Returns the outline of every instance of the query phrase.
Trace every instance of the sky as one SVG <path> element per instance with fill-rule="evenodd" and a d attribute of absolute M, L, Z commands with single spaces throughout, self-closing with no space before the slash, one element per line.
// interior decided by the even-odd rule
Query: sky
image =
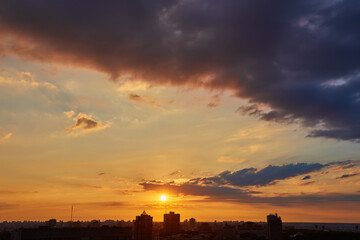
<path fill-rule="evenodd" d="M 182 220 L 193 217 L 200 221 L 228 220 L 265 221 L 267 214 L 277 212 L 285 222 L 360 222 L 360 31 L 356 23 L 360 21 L 360 2 L 355 0 L 251 1 L 183 0 L 155 1 L 73 1 L 20 0 L 0 2 L 0 221 L 57 219 L 68 221 L 74 205 L 74 220 L 111 219 L 132 220 L 144 210 L 160 222 L 166 209 L 179 212 Z M 160 202 L 160 195 L 167 195 L 167 202 Z"/>

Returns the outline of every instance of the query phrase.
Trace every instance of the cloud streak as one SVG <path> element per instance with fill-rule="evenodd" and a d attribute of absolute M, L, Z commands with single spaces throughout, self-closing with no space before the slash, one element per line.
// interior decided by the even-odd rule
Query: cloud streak
<path fill-rule="evenodd" d="M 128 99 L 135 102 L 146 104 L 157 107 L 160 107 L 160 104 L 158 100 L 154 98 L 146 96 L 141 96 L 137 94 L 131 93 L 132 94 L 128 94 Z"/>
<path fill-rule="evenodd" d="M 7 141 L 8 140 L 12 137 L 13 134 L 12 133 L 8 133 L 0 137 L 0 143 L 3 142 Z"/>
<path fill-rule="evenodd" d="M 343 174 L 342 176 L 335 178 L 338 179 L 342 179 L 356 176 L 360 175 L 360 173 L 353 173 L 351 174 Z"/>

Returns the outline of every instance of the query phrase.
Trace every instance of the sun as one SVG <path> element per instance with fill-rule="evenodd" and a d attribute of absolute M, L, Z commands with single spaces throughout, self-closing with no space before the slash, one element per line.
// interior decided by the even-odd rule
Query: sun
<path fill-rule="evenodd" d="M 160 198 L 160 200 L 164 202 L 165 201 L 167 200 L 167 197 L 164 195 L 163 194 Z"/>

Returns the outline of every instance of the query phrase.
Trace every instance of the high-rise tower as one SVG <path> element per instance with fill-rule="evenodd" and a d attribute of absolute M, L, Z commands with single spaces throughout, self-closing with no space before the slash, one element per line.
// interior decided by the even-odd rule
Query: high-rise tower
<path fill-rule="evenodd" d="M 275 215 L 271 214 L 267 216 L 267 227 L 268 239 L 271 240 L 282 240 L 282 222 L 281 217 L 277 215 L 277 212 Z"/>
<path fill-rule="evenodd" d="M 173 212 L 169 212 L 169 214 L 164 213 L 164 226 L 165 234 L 170 235 L 175 234 L 180 232 L 180 214 L 176 214 Z"/>
<path fill-rule="evenodd" d="M 152 236 L 153 220 L 152 216 L 148 215 L 145 211 L 139 216 L 136 216 L 136 219 L 134 225 L 134 240 L 152 240 Z"/>

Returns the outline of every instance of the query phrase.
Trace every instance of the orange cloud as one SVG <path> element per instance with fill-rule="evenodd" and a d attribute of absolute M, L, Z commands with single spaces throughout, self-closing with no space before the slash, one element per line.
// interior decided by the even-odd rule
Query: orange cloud
<path fill-rule="evenodd" d="M 71 118 L 75 121 L 75 124 L 64 130 L 70 132 L 69 135 L 74 135 L 76 136 L 80 134 L 85 132 L 104 129 L 110 127 L 112 121 L 108 121 L 104 123 L 103 122 L 94 120 L 91 115 L 88 115 L 84 113 L 78 113 L 77 117 L 72 118 L 75 115 L 75 112 L 71 110 L 72 111 L 64 112 L 64 114 L 69 118 Z"/>
<path fill-rule="evenodd" d="M 159 100 L 152 97 L 146 96 L 141 96 L 137 94 L 128 94 L 128 99 L 129 99 L 136 102 L 146 104 L 153 106 L 160 107 L 160 105 Z"/>
<path fill-rule="evenodd" d="M 4 142 L 11 138 L 13 134 L 12 133 L 8 133 L 4 135 L 5 136 L 0 137 L 0 143 L 3 142 Z"/>
<path fill-rule="evenodd" d="M 29 72 L 18 72 L 15 76 L 11 77 L 8 77 L 0 76 L 0 85 L 20 86 L 26 88 L 35 88 L 42 87 L 53 90 L 56 90 L 57 88 L 55 85 L 49 82 L 40 81 L 36 81 L 33 75 Z"/>

